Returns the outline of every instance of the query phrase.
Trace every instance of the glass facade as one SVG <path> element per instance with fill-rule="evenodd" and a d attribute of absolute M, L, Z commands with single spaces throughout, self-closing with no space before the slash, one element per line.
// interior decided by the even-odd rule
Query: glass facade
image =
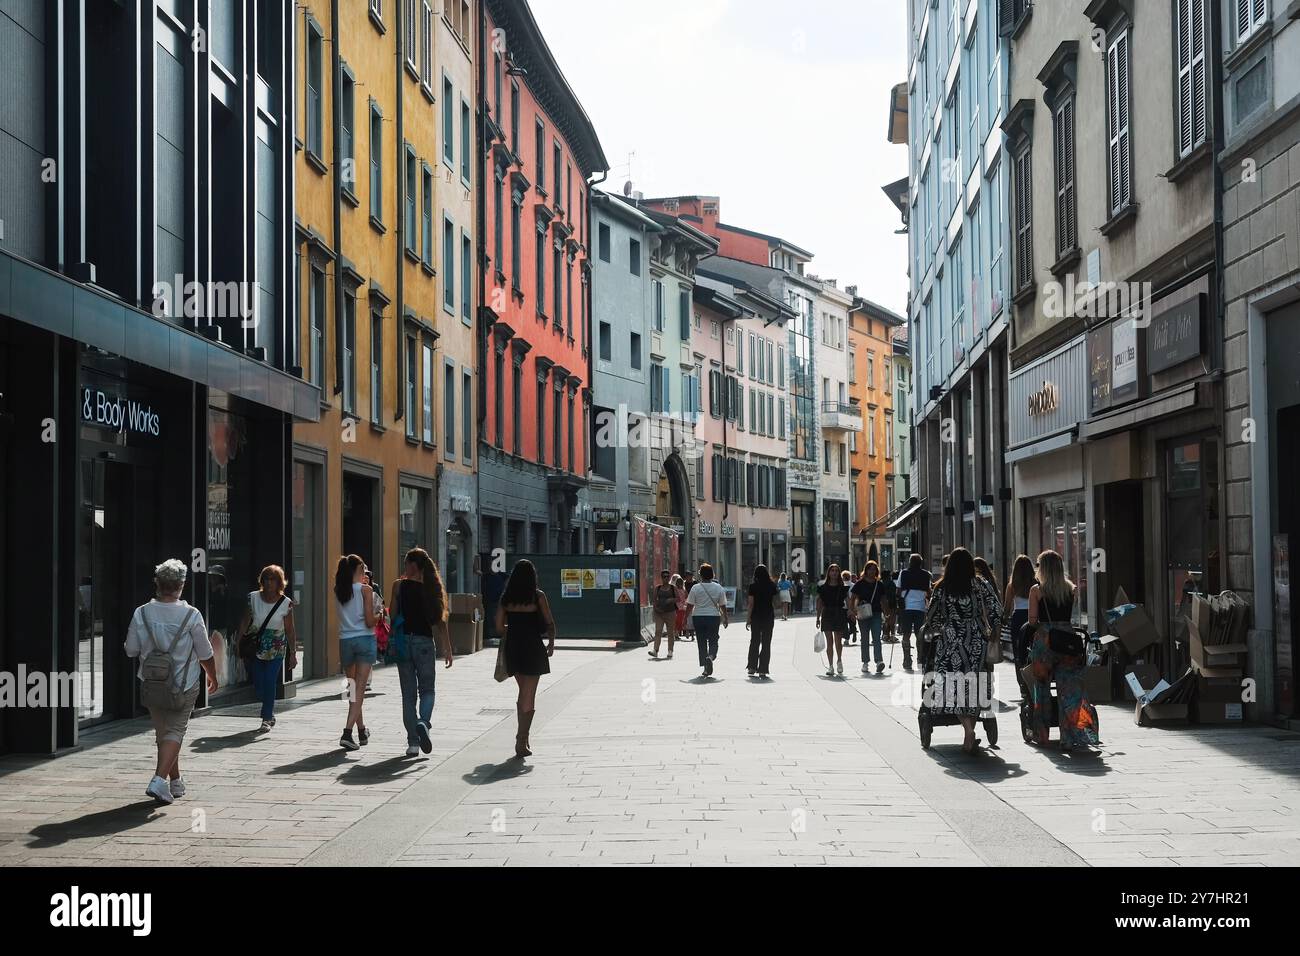
<path fill-rule="evenodd" d="M 816 423 L 816 384 L 813 354 L 813 301 L 807 297 L 792 293 L 791 304 L 799 314 L 789 327 L 791 363 L 790 394 L 793 442 L 791 452 L 793 458 L 805 461 L 817 460 L 819 446 Z"/>

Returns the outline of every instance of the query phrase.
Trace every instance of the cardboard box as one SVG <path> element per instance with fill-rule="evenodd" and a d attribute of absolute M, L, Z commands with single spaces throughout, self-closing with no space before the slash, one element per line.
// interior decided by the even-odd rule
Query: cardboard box
<path fill-rule="evenodd" d="M 1126 692 L 1129 700 L 1136 701 L 1146 695 L 1148 689 L 1155 687 L 1161 679 L 1158 669 L 1154 665 L 1143 663 L 1137 663 L 1130 666 L 1125 673 L 1127 685 Z"/>
<path fill-rule="evenodd" d="M 1213 614 L 1212 605 L 1199 594 L 1193 594 L 1191 608 L 1187 616 L 1189 638 L 1195 643 L 1204 644 L 1213 642 L 1211 631 L 1213 620 Z"/>
<path fill-rule="evenodd" d="M 1216 670 L 1240 668 L 1244 666 L 1244 656 L 1249 648 L 1245 643 L 1206 645 L 1202 642 L 1201 635 L 1196 629 L 1189 627 L 1189 648 L 1192 665 L 1202 674 L 1208 670 Z"/>
<path fill-rule="evenodd" d="M 1197 722 L 1203 724 L 1225 724 L 1242 723 L 1244 716 L 1244 706 L 1240 701 L 1234 702 L 1222 702 L 1198 700 L 1195 706 Z"/>
<path fill-rule="evenodd" d="M 1237 675 L 1217 676 L 1210 676 L 1200 675 L 1197 680 L 1196 699 L 1198 703 L 1242 703 L 1243 690 L 1241 678 Z"/>
<path fill-rule="evenodd" d="M 1118 637 L 1128 654 L 1135 655 L 1161 639 L 1160 635 L 1144 606 L 1128 601 L 1126 593 L 1121 587 L 1117 592 L 1115 607 L 1106 613 L 1109 630 Z M 1123 610 L 1122 614 L 1116 613 Z"/>
<path fill-rule="evenodd" d="M 1140 702 L 1136 705 L 1134 720 L 1140 726 L 1149 726 L 1156 724 L 1187 722 L 1189 714 L 1189 708 L 1187 704 L 1144 704 Z"/>
<path fill-rule="evenodd" d="M 1112 669 L 1108 665 L 1087 667 L 1085 674 L 1085 694 L 1088 700 L 1093 703 L 1108 703 L 1113 700 Z"/>

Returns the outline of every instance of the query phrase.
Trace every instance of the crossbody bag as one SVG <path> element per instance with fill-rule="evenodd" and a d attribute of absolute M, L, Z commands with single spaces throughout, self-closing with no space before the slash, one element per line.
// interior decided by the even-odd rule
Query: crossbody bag
<path fill-rule="evenodd" d="M 238 649 L 240 658 L 255 658 L 260 652 L 263 637 L 270 621 L 288 596 L 283 593 L 280 598 L 265 617 L 261 626 L 256 633 L 248 632 L 240 638 Z M 250 610 L 251 608 L 251 596 L 250 598 Z"/>

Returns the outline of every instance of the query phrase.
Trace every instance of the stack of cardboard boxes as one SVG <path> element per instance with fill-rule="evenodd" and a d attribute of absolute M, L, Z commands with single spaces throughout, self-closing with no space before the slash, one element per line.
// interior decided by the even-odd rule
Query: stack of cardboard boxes
<path fill-rule="evenodd" d="M 1249 607 L 1234 592 L 1225 592 L 1207 599 L 1194 594 L 1188 624 L 1189 650 L 1193 669 L 1196 674 L 1195 716 L 1198 723 L 1211 724 L 1240 723 L 1243 719 L 1243 684 L 1247 649 L 1246 634 L 1249 623 Z"/>

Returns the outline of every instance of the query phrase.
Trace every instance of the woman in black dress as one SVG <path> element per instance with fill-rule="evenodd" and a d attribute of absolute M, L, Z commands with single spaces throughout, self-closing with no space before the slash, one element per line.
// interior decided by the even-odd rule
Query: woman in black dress
<path fill-rule="evenodd" d="M 515 678 L 519 689 L 517 704 L 518 726 L 516 741 L 516 758 L 530 757 L 529 734 L 535 711 L 535 698 L 540 676 L 550 672 L 549 659 L 554 652 L 555 624 L 546 595 L 538 589 L 536 568 L 529 560 L 520 560 L 514 567 L 498 605 L 495 624 L 505 643 L 504 656 L 508 673 Z"/>
<path fill-rule="evenodd" d="M 846 605 L 849 589 L 842 581 L 840 567 L 833 563 L 828 569 L 825 579 L 818 589 L 816 602 L 817 626 L 826 636 L 826 651 L 828 659 L 827 676 L 835 676 L 837 672 L 843 675 L 842 652 L 847 626 L 847 612 Z"/>

